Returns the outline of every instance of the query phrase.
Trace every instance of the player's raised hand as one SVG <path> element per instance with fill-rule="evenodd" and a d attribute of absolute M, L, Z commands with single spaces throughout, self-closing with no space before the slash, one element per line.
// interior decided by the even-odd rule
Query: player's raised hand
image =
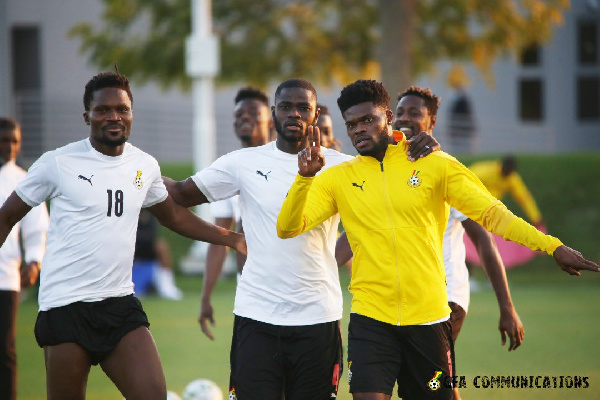
<path fill-rule="evenodd" d="M 321 137 L 319 128 L 311 125 L 307 127 L 307 138 L 306 147 L 298 153 L 298 160 L 299 174 L 305 177 L 311 177 L 316 175 L 316 173 L 320 171 L 325 164 L 325 160 L 321 152 Z"/>
<path fill-rule="evenodd" d="M 579 271 L 586 270 L 596 272 L 600 272 L 600 266 L 597 264 L 584 258 L 581 253 L 569 247 L 562 245 L 555 250 L 553 254 L 554 259 L 561 268 L 563 270 L 571 275 L 581 276 Z"/>

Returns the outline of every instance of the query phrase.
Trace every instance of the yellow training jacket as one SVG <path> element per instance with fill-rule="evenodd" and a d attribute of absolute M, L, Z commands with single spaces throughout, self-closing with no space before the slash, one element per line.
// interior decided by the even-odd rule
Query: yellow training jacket
<path fill-rule="evenodd" d="M 398 325 L 415 325 L 436 321 L 449 315 L 442 252 L 442 240 L 447 220 L 446 202 L 493 232 L 537 250 L 544 250 L 551 254 L 562 243 L 557 239 L 543 234 L 507 210 L 505 206 L 491 195 L 474 175 L 453 157 L 438 151 L 413 163 L 406 160 L 406 143 L 403 139 L 398 145 L 389 145 L 382 163 L 372 157 L 362 156 L 330 168 L 314 178 L 297 176 L 280 211 L 277 227 L 279 237 L 289 238 L 311 229 L 339 211 L 354 255 L 350 291 L 353 295 L 351 311 L 383 322 Z"/>
<path fill-rule="evenodd" d="M 508 191 L 520 206 L 533 224 L 539 223 L 542 219 L 541 214 L 533 197 L 527 188 L 519 174 L 517 172 L 513 172 L 504 178 L 501 173 L 502 165 L 500 161 L 483 161 L 472 164 L 469 168 L 483 183 L 493 196 L 501 200 Z"/>

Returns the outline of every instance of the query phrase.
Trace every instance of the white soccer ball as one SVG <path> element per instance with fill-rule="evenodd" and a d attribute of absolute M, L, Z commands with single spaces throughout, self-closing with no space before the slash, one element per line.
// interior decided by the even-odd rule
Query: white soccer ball
<path fill-rule="evenodd" d="M 166 400 L 182 400 L 180 396 L 175 392 L 170 390 L 167 390 L 167 395 Z M 123 398 L 123 400 L 128 400 L 125 398 Z"/>
<path fill-rule="evenodd" d="M 222 392 L 218 386 L 212 381 L 205 379 L 198 379 L 189 383 L 185 388 L 183 394 L 182 400 L 223 400 L 223 396 Z"/>
<path fill-rule="evenodd" d="M 170 390 L 167 390 L 167 396 L 166 400 L 182 400 L 180 396 L 175 392 Z"/>
<path fill-rule="evenodd" d="M 417 176 L 412 176 L 410 179 L 410 181 L 411 185 L 415 186 L 416 185 L 419 183 L 419 178 L 415 177 Z"/>

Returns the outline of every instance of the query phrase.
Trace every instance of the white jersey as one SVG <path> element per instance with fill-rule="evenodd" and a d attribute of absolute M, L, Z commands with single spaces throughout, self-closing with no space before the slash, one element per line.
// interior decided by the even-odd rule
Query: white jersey
<path fill-rule="evenodd" d="M 451 206 L 448 223 L 443 238 L 443 253 L 447 284 L 448 301 L 453 302 L 459 305 L 466 311 L 468 311 L 470 298 L 469 281 L 469 275 L 466 263 L 466 252 L 463 239 L 465 232 L 461 222 L 469 218 Z"/>
<path fill-rule="evenodd" d="M 213 218 L 232 218 L 236 224 L 240 221 L 239 196 L 233 196 L 233 197 L 215 202 L 210 204 L 211 208 L 211 213 Z"/>
<path fill-rule="evenodd" d="M 23 243 L 25 263 L 36 261 L 41 264 L 45 249 L 48 224 L 48 215 L 45 202 L 29 211 L 23 219 L 14 226 L 0 249 L 0 290 L 20 291 L 20 267 L 22 259 L 19 238 L 19 230 Z M 0 206 L 4 203 L 27 173 L 11 160 L 0 168 Z"/>
<path fill-rule="evenodd" d="M 277 237 L 276 221 L 284 199 L 298 172 L 297 155 L 283 152 L 277 149 L 275 141 L 262 146 L 238 150 L 221 157 L 210 166 L 191 177 L 210 202 L 239 194 L 242 223 L 248 247 L 248 255 L 241 278 L 238 283 L 233 314 L 270 324 L 290 326 L 299 325 L 310 325 L 339 320 L 342 316 L 342 295 L 334 252 L 339 218 L 337 214 L 314 229 L 297 237 L 284 240 Z M 326 160 L 326 168 L 353 158 L 330 149 L 321 148 Z"/>
<path fill-rule="evenodd" d="M 141 208 L 151 206 L 165 200 L 168 194 L 162 180 L 159 165 L 154 158 L 126 142 L 122 155 L 113 157 L 105 155 L 92 148 L 89 138 L 43 154 L 31 167 L 26 178 L 18 185 L 16 192 L 26 204 L 34 206 L 50 198 L 50 224 L 47 247 L 40 279 L 39 306 L 42 311 L 80 301 L 98 301 L 111 297 L 125 296 L 133 293 L 132 267 L 138 219 Z"/>

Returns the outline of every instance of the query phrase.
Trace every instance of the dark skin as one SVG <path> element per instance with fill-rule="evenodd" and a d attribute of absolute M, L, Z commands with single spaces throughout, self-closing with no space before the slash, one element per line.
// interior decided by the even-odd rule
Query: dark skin
<path fill-rule="evenodd" d="M 292 154 L 296 154 L 305 146 L 307 127 L 313 125 L 319 115 L 316 106 L 316 99 L 311 91 L 301 88 L 287 88 L 282 90 L 275 100 L 275 104 L 271 109 L 273 120 L 278 133 L 276 145 L 279 150 Z M 170 194 L 178 204 L 188 207 L 209 202 L 198 188 L 191 178 L 178 182 L 166 177 L 162 177 Z"/>
<path fill-rule="evenodd" d="M 151 334 L 146 327 L 140 327 L 126 334 L 105 360 L 100 364 L 103 370 L 127 399 L 163 400 L 166 396 L 165 378 L 157 349 Z M 125 90 L 117 88 L 104 88 L 94 92 L 89 109 L 83 114 L 85 123 L 90 126 L 90 141 L 96 150 L 108 156 L 117 156 L 122 154 L 126 141 L 130 134 L 132 119 L 131 102 Z M 89 353 L 76 343 L 64 343 L 57 345 L 44 347 L 48 399 L 84 399 L 91 362 Z M 208 223 L 202 220 L 186 208 L 176 204 L 170 196 L 164 201 L 148 208 L 161 224 L 182 235 L 197 240 L 207 241 L 231 247 L 245 254 L 246 246 L 243 236 Z M 4 243 L 11 229 L 31 208 L 14 191 L 0 209 L 0 243 Z"/>
<path fill-rule="evenodd" d="M 264 103 L 259 100 L 250 98 L 239 101 L 234 108 L 234 130 L 236 135 L 240 140 L 243 148 L 263 145 L 269 141 L 269 136 L 273 123 L 270 116 L 269 107 Z"/>
<path fill-rule="evenodd" d="M 309 90 L 301 88 L 286 88 L 281 90 L 275 101 L 275 105 L 271 107 L 272 116 L 278 135 L 276 141 L 277 148 L 282 151 L 291 154 L 296 154 L 302 150 L 306 144 L 307 136 L 307 128 L 316 124 L 320 112 L 316 106 L 316 96 Z"/>
<path fill-rule="evenodd" d="M 489 278 L 497 298 L 500 309 L 500 318 L 498 328 L 501 334 L 501 342 L 504 347 L 506 343 L 507 334 L 510 340 L 508 351 L 516 350 L 522 343 L 524 336 L 524 330 L 523 325 L 514 307 L 507 281 L 505 269 L 502 260 L 494 242 L 490 234 L 482 226 L 467 218 L 462 224 L 467 234 L 474 244 L 481 260 L 483 260 L 483 266 Z"/>
<path fill-rule="evenodd" d="M 6 163 L 15 160 L 21 149 L 22 137 L 20 129 L 5 129 L 0 131 L 0 167 Z M 20 276 L 21 288 L 24 289 L 32 286 L 38 279 L 40 271 L 40 265 L 39 261 L 31 261 L 33 262 L 24 263 L 20 269 Z"/>
<path fill-rule="evenodd" d="M 316 108 L 316 100 L 310 91 L 302 88 L 288 88 L 282 90 L 279 96 L 275 99 L 276 103 L 271 109 L 273 118 L 278 134 L 276 141 L 276 145 L 279 150 L 292 154 L 297 154 L 307 146 L 306 136 L 310 127 L 318 117 L 318 112 Z M 204 195 L 190 178 L 184 181 L 175 181 L 167 177 L 162 177 L 169 193 L 177 203 L 185 207 L 190 207 L 209 202 Z M 439 143 L 429 135 L 425 133 L 417 135 L 411 142 L 409 160 L 415 160 L 426 155 L 439 148 Z M 392 117 L 391 110 L 389 114 L 389 122 L 391 125 Z"/>
<path fill-rule="evenodd" d="M 496 294 L 500 310 L 500 316 L 499 329 L 501 333 L 502 346 L 506 344 L 506 334 L 510 339 L 509 351 L 515 350 L 521 345 L 524 335 L 523 325 L 513 305 L 502 260 L 490 234 L 481 226 L 468 218 L 462 224 L 467 234 L 474 244 L 483 263 L 484 267 Z M 407 138 L 413 137 L 416 132 L 425 132 L 431 136 L 437 121 L 437 116 L 431 114 L 423 98 L 413 95 L 403 97 L 399 100 L 393 122 L 394 128 L 402 131 Z"/>
<path fill-rule="evenodd" d="M 394 127 L 403 131 L 408 136 L 410 132 L 421 131 L 425 131 L 431 134 L 436 122 L 436 116 L 430 115 L 424 100 L 417 96 L 410 95 L 402 98 L 398 104 L 394 121 Z M 563 271 L 575 276 L 580 276 L 580 270 L 586 270 L 596 272 L 600 272 L 600 266 L 582 257 L 581 253 L 564 245 L 558 247 L 553 254 L 554 259 Z"/>
<path fill-rule="evenodd" d="M 494 242 L 490 238 L 490 234 L 481 226 L 472 220 L 468 219 L 462 222 L 464 229 L 475 245 L 482 260 L 484 260 L 484 267 L 490 279 L 500 306 L 500 313 L 499 330 L 501 334 L 501 342 L 504 347 L 508 335 L 509 341 L 509 351 L 516 350 L 522 343 L 524 336 L 524 331 L 522 323 L 514 307 L 506 279 L 505 269 Z M 336 245 L 335 254 L 336 261 L 339 266 L 346 264 L 353 256 L 345 231 L 338 238 Z"/>
<path fill-rule="evenodd" d="M 385 134 L 384 124 L 390 124 L 391 113 L 377 107 L 372 102 L 358 104 L 346 110 L 343 114 L 350 139 L 359 153 L 373 157 L 382 163 L 388 145 L 382 138 Z M 600 273 L 600 266 L 582 257 L 580 253 L 563 245 L 558 247 L 554 252 L 553 256 L 558 265 L 565 271 L 573 275 L 580 275 L 580 270 L 588 270 Z M 306 177 L 312 177 L 323 167 L 324 163 L 319 147 L 320 141 L 318 129 L 313 132 L 309 129 L 309 143 L 314 143 L 313 147 L 308 145 L 299 155 L 299 174 Z M 353 393 L 353 399 L 358 400 L 389 400 L 392 396 L 382 393 L 370 392 Z M 507 328 L 507 334 L 513 333 L 514 340 L 511 336 L 511 350 L 519 346 L 523 334 L 519 330 L 519 324 L 515 323 Z M 338 262 L 344 262 L 340 258 L 344 252 L 335 250 Z M 505 342 L 504 332 L 500 331 Z"/>
<path fill-rule="evenodd" d="M 307 127 L 312 126 L 318 118 L 318 111 L 316 105 L 316 98 L 311 91 L 301 88 L 284 88 L 275 99 L 275 104 L 271 109 L 271 115 L 278 134 L 276 145 L 279 150 L 292 154 L 298 153 L 305 144 Z M 210 248 L 207 257 L 211 264 L 206 269 L 209 275 L 205 280 L 205 285 L 203 290 L 199 320 L 203 333 L 212 340 L 214 339 L 210 326 L 214 326 L 213 309 L 210 301 L 210 297 L 218 276 L 216 264 L 222 265 L 225 254 Z M 170 194 L 177 203 L 187 207 L 207 203 L 208 199 L 199 189 L 190 177 L 184 181 L 177 182 L 167 177 L 162 177 Z M 234 113 L 236 134 L 240 138 L 242 132 L 237 131 L 243 127 L 241 119 L 245 115 L 246 120 L 250 119 L 252 112 L 243 111 L 237 107 Z M 232 224 L 232 220 L 223 220 L 219 223 Z M 255 116 L 261 115 L 261 113 L 254 112 Z M 238 125 L 238 116 L 241 120 Z M 266 123 L 265 128 L 270 127 Z"/>
<path fill-rule="evenodd" d="M 92 100 L 89 109 L 83 113 L 85 123 L 90 126 L 90 141 L 93 147 L 100 153 L 110 156 L 117 156 L 122 154 L 126 142 L 130 136 L 133 117 L 131 100 L 125 90 L 117 88 L 104 88 L 94 92 Z"/>
<path fill-rule="evenodd" d="M 234 132 L 239 139 L 243 148 L 260 146 L 267 143 L 273 124 L 268 106 L 260 100 L 248 98 L 240 101 L 234 106 Z M 206 265 L 201 296 L 201 306 L 198 321 L 204 334 L 210 339 L 215 340 L 211 328 L 215 326 L 215 322 L 211 300 L 212 293 L 223 268 L 227 253 L 227 247 L 211 244 L 208 248 L 206 258 Z M 228 229 L 233 229 L 236 221 L 231 217 L 215 219 L 215 225 Z M 245 255 L 237 252 L 236 259 L 239 274 L 241 273 L 246 259 Z M 242 233 L 242 227 L 238 226 L 238 232 Z"/>

